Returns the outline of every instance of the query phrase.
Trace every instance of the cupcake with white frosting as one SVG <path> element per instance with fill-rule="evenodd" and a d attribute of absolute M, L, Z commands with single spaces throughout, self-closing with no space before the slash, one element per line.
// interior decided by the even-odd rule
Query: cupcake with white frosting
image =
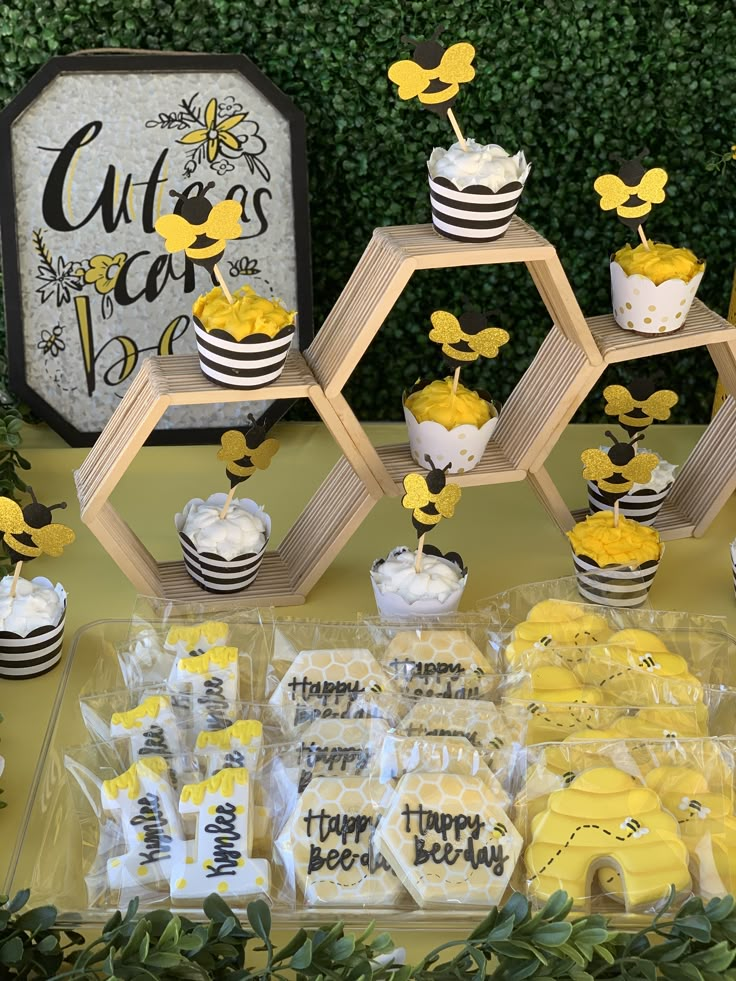
<path fill-rule="evenodd" d="M 66 592 L 60 584 L 53 585 L 47 578 L 37 577 L 31 580 L 18 577 L 13 595 L 13 577 L 9 575 L 0 580 L 0 677 L 9 679 L 35 677 L 52 669 L 61 658 L 66 608 Z"/>
<path fill-rule="evenodd" d="M 434 148 L 428 162 L 430 199 L 434 229 L 444 236 L 459 241 L 485 242 L 501 238 L 507 230 L 531 169 L 522 151 L 512 155 L 496 144 L 482 145 L 468 138 L 465 149 L 458 141 L 448 149 Z"/>
<path fill-rule="evenodd" d="M 421 572 L 416 571 L 416 551 L 403 546 L 393 549 L 386 558 L 376 559 L 371 569 L 371 581 L 379 614 L 386 617 L 397 616 L 427 615 L 452 612 L 457 610 L 467 579 L 468 572 L 460 556 L 452 552 L 445 555 L 430 545 L 424 545 Z"/>
<path fill-rule="evenodd" d="M 227 494 L 217 492 L 206 499 L 196 498 L 188 502 L 180 513 L 175 516 L 175 523 L 183 551 L 185 566 L 190 576 L 205 590 L 218 593 L 235 592 L 245 589 L 254 581 L 270 537 L 271 521 L 267 513 L 252 500 L 245 498 L 234 498 L 226 509 Z"/>

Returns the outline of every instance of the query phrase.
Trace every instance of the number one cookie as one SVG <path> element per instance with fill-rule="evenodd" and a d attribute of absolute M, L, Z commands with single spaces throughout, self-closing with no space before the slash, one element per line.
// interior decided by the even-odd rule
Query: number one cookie
<path fill-rule="evenodd" d="M 169 782 L 167 762 L 161 756 L 153 756 L 136 762 L 122 775 L 103 782 L 101 790 L 103 809 L 119 814 L 125 846 L 125 853 L 108 861 L 108 878 L 112 889 L 133 889 L 141 890 L 143 886 L 158 890 L 167 890 L 173 861 L 183 853 L 184 841 L 175 797 Z"/>
<path fill-rule="evenodd" d="M 203 782 L 183 786 L 178 807 L 182 815 L 195 816 L 197 827 L 195 840 L 187 845 L 187 858 L 174 864 L 171 879 L 171 894 L 174 899 L 199 900 L 215 891 L 226 897 L 242 897 L 269 891 L 270 867 L 266 860 L 249 858 L 248 843 L 252 819 L 253 803 L 249 774 L 245 768 L 225 769 Z"/>

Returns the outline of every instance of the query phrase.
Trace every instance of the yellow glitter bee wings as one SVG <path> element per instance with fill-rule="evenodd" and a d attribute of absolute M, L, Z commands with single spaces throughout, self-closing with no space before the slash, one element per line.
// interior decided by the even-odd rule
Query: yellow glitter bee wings
<path fill-rule="evenodd" d="M 201 225 L 194 225 L 178 214 L 169 214 L 160 216 L 155 223 L 155 229 L 165 240 L 165 249 L 171 253 L 185 251 L 192 245 L 198 236 L 203 235 L 216 240 L 225 241 L 239 238 L 243 231 L 238 221 L 242 214 L 242 206 L 239 202 L 228 199 L 215 204 L 212 208 L 205 222 Z"/>
<path fill-rule="evenodd" d="M 410 473 L 404 477 L 403 484 L 405 492 L 401 502 L 403 508 L 411 510 L 424 507 L 431 502 L 431 494 L 427 485 L 426 478 L 422 475 L 414 473 Z"/>
<path fill-rule="evenodd" d="M 500 347 L 509 341 L 509 333 L 501 328 L 489 327 L 475 333 L 469 333 L 464 331 L 457 317 L 448 311 L 439 310 L 434 312 L 431 316 L 432 329 L 428 335 L 430 340 L 443 344 L 443 353 L 457 358 L 460 352 L 452 349 L 445 350 L 445 345 L 450 346 L 464 341 L 471 349 L 466 360 L 476 360 L 479 355 L 488 358 L 494 358 L 498 355 Z"/>
<path fill-rule="evenodd" d="M 52 523 L 40 528 L 32 529 L 32 537 L 36 545 L 48 556 L 57 557 L 62 555 L 64 547 L 75 542 L 75 534 L 73 530 L 62 524 Z"/>
<path fill-rule="evenodd" d="M 404 60 L 393 63 L 388 70 L 388 78 L 399 87 L 397 93 L 400 100 L 407 101 L 416 97 L 428 87 L 432 79 L 418 64 L 410 60 Z"/>
<path fill-rule="evenodd" d="M 461 495 L 461 490 L 459 486 L 455 484 L 448 484 L 433 501 L 440 514 L 445 518 L 451 518 L 454 514 L 455 508 L 459 502 Z"/>
<path fill-rule="evenodd" d="M 596 482 L 600 480 L 604 480 L 611 476 L 615 473 L 615 469 L 606 452 L 596 448 L 591 448 L 582 452 L 581 457 L 584 467 L 582 475 L 584 479 Z"/>
<path fill-rule="evenodd" d="M 193 226 L 180 215 L 168 214 L 159 217 L 155 223 L 155 229 L 165 240 L 165 247 L 168 252 L 174 253 L 184 250 L 193 244 L 198 234 Z"/>
<path fill-rule="evenodd" d="M 23 533 L 27 529 L 22 510 L 18 504 L 10 498 L 4 497 L 0 497 L 0 531 L 15 534 Z"/>
<path fill-rule="evenodd" d="M 659 458 L 654 453 L 640 453 L 635 455 L 632 461 L 626 465 L 623 471 L 624 476 L 634 482 L 644 484 L 648 483 L 659 462 Z"/>
<path fill-rule="evenodd" d="M 439 68 L 439 79 L 446 83 L 457 83 L 462 84 L 472 81 L 476 74 L 472 62 L 475 56 L 475 49 L 473 45 L 467 42 L 459 42 L 450 46 L 443 55 Z"/>
<path fill-rule="evenodd" d="M 606 402 L 604 410 L 607 415 L 616 416 L 627 415 L 633 408 L 639 408 L 647 416 L 662 422 L 670 417 L 670 411 L 678 401 L 678 395 L 672 390 L 660 390 L 655 392 L 647 398 L 642 400 L 636 399 L 625 386 L 617 385 L 606 386 L 603 392 Z"/>
<path fill-rule="evenodd" d="M 605 211 L 616 209 L 617 212 L 632 196 L 637 196 L 643 201 L 652 204 L 662 203 L 665 199 L 664 187 L 668 178 L 667 173 L 661 168 L 652 168 L 646 172 L 637 186 L 633 187 L 626 185 L 619 176 L 611 174 L 605 174 L 598 177 L 594 183 L 594 189 L 600 196 L 600 208 Z"/>
<path fill-rule="evenodd" d="M 398 97 L 404 101 L 417 97 L 427 90 L 433 80 L 438 80 L 453 88 L 442 94 L 442 98 L 456 95 L 460 84 L 472 81 L 475 76 L 475 70 L 471 63 L 476 53 L 473 45 L 466 42 L 460 42 L 450 46 L 443 54 L 438 66 L 430 69 L 425 68 L 413 60 L 406 59 L 393 63 L 388 70 L 388 78 L 398 86 Z"/>

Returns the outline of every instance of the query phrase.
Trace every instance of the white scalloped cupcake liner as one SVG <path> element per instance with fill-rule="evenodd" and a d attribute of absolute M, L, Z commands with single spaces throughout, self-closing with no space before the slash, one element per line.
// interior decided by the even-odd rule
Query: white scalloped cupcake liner
<path fill-rule="evenodd" d="M 419 599 L 411 603 L 395 592 L 381 590 L 374 577 L 374 572 L 385 560 L 381 558 L 375 560 L 371 567 L 370 574 L 371 582 L 378 612 L 381 617 L 389 618 L 396 617 L 411 617 L 449 613 L 457 611 L 468 577 L 467 571 L 459 581 L 456 589 L 449 593 L 445 600 L 441 601 L 434 599 Z M 409 550 L 404 545 L 392 550 L 386 558 L 390 558 L 397 553 Z M 449 565 L 457 568 L 456 564 L 447 559 L 442 559 Z"/>
<path fill-rule="evenodd" d="M 704 274 L 704 269 L 687 283 L 679 279 L 672 279 L 656 285 L 646 277 L 638 274 L 628 275 L 615 260 L 610 264 L 613 317 L 622 329 L 648 334 L 661 334 L 676 331 L 684 325 L 693 300 Z"/>
<path fill-rule="evenodd" d="M 480 427 L 464 424 L 449 430 L 435 421 L 418 422 L 404 403 L 403 409 L 408 431 L 410 453 L 415 462 L 426 471 L 432 468 L 425 458 L 429 456 L 435 466 L 442 468 L 449 462 L 451 466 L 448 472 L 452 474 L 461 474 L 471 471 L 481 459 L 499 419 L 499 414 L 496 406 L 491 407 L 496 414 Z"/>

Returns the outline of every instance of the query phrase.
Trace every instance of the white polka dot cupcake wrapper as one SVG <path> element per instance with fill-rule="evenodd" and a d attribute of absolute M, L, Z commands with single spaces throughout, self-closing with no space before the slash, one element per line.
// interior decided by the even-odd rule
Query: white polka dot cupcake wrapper
<path fill-rule="evenodd" d="M 481 459 L 499 418 L 498 413 L 479 428 L 472 425 L 462 425 L 449 430 L 437 422 L 431 421 L 418 422 L 410 411 L 404 405 L 404 414 L 408 430 L 410 453 L 415 462 L 425 470 L 430 470 L 431 466 L 426 459 L 428 455 L 435 466 L 442 468 L 450 463 L 449 474 L 461 474 L 471 471 Z"/>
<path fill-rule="evenodd" d="M 647 334 L 663 334 L 677 330 L 683 326 L 705 271 L 699 272 L 688 284 L 676 278 L 657 285 L 646 277 L 639 275 L 628 276 L 616 261 L 610 263 L 613 316 L 619 326 L 624 329 Z"/>

